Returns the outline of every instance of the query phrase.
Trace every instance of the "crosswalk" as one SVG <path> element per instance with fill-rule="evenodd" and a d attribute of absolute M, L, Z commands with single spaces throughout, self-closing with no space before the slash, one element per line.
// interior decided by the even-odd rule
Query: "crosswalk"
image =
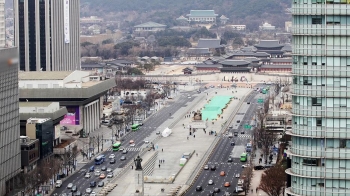
<path fill-rule="evenodd" d="M 251 135 L 249 134 L 240 134 L 239 132 L 238 136 L 234 136 L 232 137 L 245 138 L 251 138 Z M 222 136 L 227 138 L 230 136 L 228 135 L 224 135 Z"/>
<path fill-rule="evenodd" d="M 143 149 L 141 148 L 133 148 L 129 147 L 131 148 L 124 148 L 128 151 L 140 151 Z M 113 147 L 109 147 L 109 148 L 105 150 L 107 151 L 113 151 L 112 148 Z"/>

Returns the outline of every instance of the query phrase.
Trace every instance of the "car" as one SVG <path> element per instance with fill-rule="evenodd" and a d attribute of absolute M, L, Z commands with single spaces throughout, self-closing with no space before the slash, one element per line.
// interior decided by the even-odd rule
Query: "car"
<path fill-rule="evenodd" d="M 78 191 L 73 195 L 78 196 L 82 196 L 82 193 L 79 191 Z"/>
<path fill-rule="evenodd" d="M 147 140 L 143 141 L 147 144 L 150 142 Z"/>
<path fill-rule="evenodd" d="M 208 185 L 213 185 L 214 184 L 213 180 L 209 180 L 208 183 Z"/>
<path fill-rule="evenodd" d="M 224 185 L 224 187 L 230 187 L 230 182 L 225 182 Z"/>
<path fill-rule="evenodd" d="M 120 148 L 119 146 L 119 151 L 124 151 L 125 149 L 122 145 Z"/>
<path fill-rule="evenodd" d="M 128 151 L 125 149 L 122 151 L 122 154 L 127 154 Z"/>
<path fill-rule="evenodd" d="M 219 193 L 220 192 L 220 188 L 214 188 L 214 193 Z"/>
<path fill-rule="evenodd" d="M 91 188 L 87 188 L 85 191 L 85 193 L 89 193 L 89 195 L 92 191 L 92 189 Z"/>
<path fill-rule="evenodd" d="M 57 180 L 55 184 L 56 189 L 57 188 L 60 188 L 62 185 L 62 180 Z"/>
<path fill-rule="evenodd" d="M 102 166 L 101 169 L 101 171 L 106 171 L 107 169 L 107 167 L 106 166 Z"/>
<path fill-rule="evenodd" d="M 192 98 L 190 97 L 192 96 L 188 96 L 188 99 Z"/>
<path fill-rule="evenodd" d="M 121 161 L 126 160 L 126 157 L 124 156 L 123 155 L 120 159 Z"/>
<path fill-rule="evenodd" d="M 67 189 L 71 189 L 73 187 L 73 183 L 69 183 L 67 186 Z"/>
<path fill-rule="evenodd" d="M 231 196 L 232 194 L 231 193 L 226 191 L 224 194 L 224 196 Z"/>
<path fill-rule="evenodd" d="M 77 186 L 75 185 L 71 188 L 71 192 L 77 192 Z"/>
<path fill-rule="evenodd" d="M 231 146 L 235 146 L 235 142 L 231 142 Z"/>
<path fill-rule="evenodd" d="M 238 132 L 234 132 L 234 136 L 238 136 Z"/>
<path fill-rule="evenodd" d="M 96 196 L 96 193 L 95 192 L 91 192 L 89 196 Z"/>
<path fill-rule="evenodd" d="M 242 121 L 238 120 L 235 122 L 239 123 Z"/>
<path fill-rule="evenodd" d="M 113 178 L 113 173 L 108 173 L 107 176 L 107 178 Z"/>
<path fill-rule="evenodd" d="M 254 169 L 255 170 L 264 170 L 266 168 L 264 166 L 258 165 L 259 166 L 255 166 Z"/>
<path fill-rule="evenodd" d="M 115 155 L 113 154 L 112 153 L 109 157 L 109 159 L 111 159 L 115 158 Z"/>
<path fill-rule="evenodd" d="M 92 166 L 89 168 L 89 172 L 94 172 L 95 167 L 93 166 Z"/>
<path fill-rule="evenodd" d="M 160 135 L 160 131 L 158 131 L 157 130 L 156 135 Z"/>
<path fill-rule="evenodd" d="M 141 122 L 137 124 L 139 124 L 139 126 L 143 126 L 143 123 Z"/>
<path fill-rule="evenodd" d="M 233 162 L 233 158 L 231 157 L 229 157 L 228 160 L 228 162 Z"/>
<path fill-rule="evenodd" d="M 101 179 L 103 179 L 107 176 L 103 173 L 101 173 L 99 177 Z"/>
<path fill-rule="evenodd" d="M 247 104 L 250 104 L 250 102 L 247 102 Z"/>
<path fill-rule="evenodd" d="M 202 189 L 203 191 L 202 186 L 197 186 L 196 189 L 196 191 L 202 191 Z"/>
<path fill-rule="evenodd" d="M 240 174 L 237 173 L 235 176 L 236 178 L 240 178 Z"/>
<path fill-rule="evenodd" d="M 110 162 L 110 164 L 115 164 L 116 160 L 115 159 L 111 159 Z"/>
<path fill-rule="evenodd" d="M 99 171 L 95 171 L 94 175 L 96 176 L 100 176 L 101 172 Z"/>
<path fill-rule="evenodd" d="M 249 164 L 246 164 L 242 165 L 242 169 L 243 168 L 249 167 Z"/>
<path fill-rule="evenodd" d="M 214 165 L 212 165 L 210 169 L 213 171 L 215 171 L 216 170 L 216 166 Z"/>
<path fill-rule="evenodd" d="M 113 171 L 112 168 L 107 168 L 106 172 L 109 173 Z"/>
<path fill-rule="evenodd" d="M 207 165 L 205 165 L 204 168 L 204 170 L 209 170 L 209 166 Z"/>
<path fill-rule="evenodd" d="M 98 184 L 98 187 L 103 187 L 104 186 L 104 182 L 102 181 L 101 180 Z"/>
<path fill-rule="evenodd" d="M 221 171 L 220 174 L 220 176 L 225 176 L 225 172 L 223 171 Z"/>
<path fill-rule="evenodd" d="M 135 143 L 133 143 L 129 145 L 131 146 L 129 147 L 134 147 L 135 145 Z"/>
<path fill-rule="evenodd" d="M 130 140 L 129 143 L 129 144 L 133 144 L 134 142 L 134 140 Z"/>
<path fill-rule="evenodd" d="M 241 134 L 245 134 L 245 131 L 241 131 Z"/>
<path fill-rule="evenodd" d="M 96 181 L 92 181 L 91 183 L 90 181 L 90 187 L 96 187 Z"/>
<path fill-rule="evenodd" d="M 214 196 L 214 192 L 213 191 L 209 191 L 208 196 Z"/>
<path fill-rule="evenodd" d="M 86 173 L 84 177 L 86 178 L 90 178 L 91 176 L 91 174 L 90 173 Z"/>

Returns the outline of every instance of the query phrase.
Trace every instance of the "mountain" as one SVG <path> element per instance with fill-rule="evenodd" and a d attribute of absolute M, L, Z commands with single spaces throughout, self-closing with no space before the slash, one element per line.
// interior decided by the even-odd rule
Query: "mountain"
<path fill-rule="evenodd" d="M 87 15 L 98 15 L 103 17 L 102 14 L 106 14 L 129 13 L 127 12 L 141 14 L 149 20 L 157 22 L 162 22 L 161 18 L 168 18 L 174 20 L 179 16 L 188 14 L 190 10 L 202 10 L 209 9 L 214 10 L 219 16 L 224 15 L 230 19 L 229 23 L 236 24 L 242 24 L 258 26 L 263 22 L 268 22 L 275 26 L 282 27 L 284 26 L 284 21 L 290 20 L 290 15 L 285 14 L 285 9 L 291 7 L 291 0 L 97 0 L 81 0 L 81 4 L 86 10 L 82 12 L 82 16 Z"/>

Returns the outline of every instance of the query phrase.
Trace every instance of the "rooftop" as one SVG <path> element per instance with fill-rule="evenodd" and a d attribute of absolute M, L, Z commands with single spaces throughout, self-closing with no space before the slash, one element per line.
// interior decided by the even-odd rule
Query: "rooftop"
<path fill-rule="evenodd" d="M 202 39 L 202 38 L 198 40 L 197 48 L 218 48 L 223 47 L 220 44 L 220 39 Z"/>
<path fill-rule="evenodd" d="M 87 81 L 89 82 L 85 82 L 81 84 L 82 86 L 80 87 L 84 88 L 87 88 L 93 86 L 102 82 L 104 81 Z"/>
<path fill-rule="evenodd" d="M 153 22 L 147 22 L 139 25 L 133 26 L 136 28 L 151 27 L 155 27 L 153 28 L 160 27 L 166 27 L 166 25 L 161 24 Z"/>
<path fill-rule="evenodd" d="M 31 102 L 27 101 L 29 102 L 19 102 L 19 107 L 47 107 L 51 104 L 53 103 L 51 102 Z"/>
<path fill-rule="evenodd" d="M 211 17 L 215 16 L 215 17 L 219 15 L 214 13 L 216 12 L 213 10 L 190 10 L 190 14 L 187 14 L 187 16 L 194 17 Z"/>
<path fill-rule="evenodd" d="M 19 72 L 19 80 L 62 80 L 74 72 L 72 71 L 31 71 L 29 72 Z"/>
<path fill-rule="evenodd" d="M 278 40 L 261 40 L 259 44 L 255 45 L 255 47 L 270 48 L 281 47 L 282 49 L 283 45 L 280 44 Z"/>
<path fill-rule="evenodd" d="M 187 50 L 187 54 L 206 54 L 211 53 L 209 50 L 209 48 L 190 48 Z"/>
<path fill-rule="evenodd" d="M 223 65 L 236 66 L 249 65 L 250 63 L 246 61 L 242 60 L 224 60 L 226 61 L 222 61 L 219 63 Z"/>

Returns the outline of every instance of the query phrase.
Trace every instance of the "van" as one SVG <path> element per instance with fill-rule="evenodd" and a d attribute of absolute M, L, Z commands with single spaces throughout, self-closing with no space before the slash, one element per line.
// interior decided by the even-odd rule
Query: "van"
<path fill-rule="evenodd" d="M 247 153 L 242 153 L 240 159 L 241 162 L 246 162 L 247 160 Z"/>
<path fill-rule="evenodd" d="M 231 131 L 228 135 L 229 138 L 233 138 L 233 133 Z"/>
<path fill-rule="evenodd" d="M 60 188 L 62 185 L 62 180 L 57 180 L 55 184 L 56 189 L 57 188 Z"/>
<path fill-rule="evenodd" d="M 182 159 L 183 158 L 189 159 L 191 155 L 191 153 L 187 152 L 183 153 Z"/>

